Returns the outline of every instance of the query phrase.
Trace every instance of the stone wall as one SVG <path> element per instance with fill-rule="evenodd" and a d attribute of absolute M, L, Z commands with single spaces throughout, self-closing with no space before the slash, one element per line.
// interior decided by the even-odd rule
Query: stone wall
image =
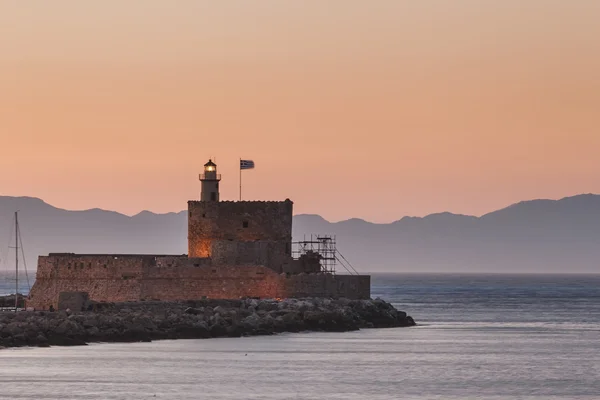
<path fill-rule="evenodd" d="M 38 267 L 36 275 L 36 280 L 31 290 L 27 304 L 38 309 L 47 309 L 51 304 L 54 308 L 58 308 L 58 299 L 60 292 L 88 292 L 90 299 L 98 301 L 135 301 L 140 299 L 141 293 L 142 272 L 144 268 L 155 264 L 157 256 L 137 255 L 85 255 L 63 254 L 52 254 L 48 256 L 40 256 L 38 260 Z"/>
<path fill-rule="evenodd" d="M 39 258 L 36 280 L 26 305 L 38 309 L 57 308 L 60 292 L 88 292 L 90 300 L 98 302 L 115 302 L 149 300 L 186 300 L 206 298 L 228 298 L 252 297 L 269 298 L 302 297 L 329 297 L 370 298 L 370 276 L 355 276 L 333 275 L 320 273 L 291 275 L 277 273 L 268 267 L 259 265 L 213 265 L 208 258 L 189 258 L 185 256 L 157 256 L 135 255 L 126 256 L 90 255 L 50 255 Z"/>
<path fill-rule="evenodd" d="M 288 199 L 282 202 L 267 201 L 213 202 L 192 201 L 188 202 L 188 244 L 190 257 L 212 257 L 213 241 L 253 242 L 260 241 L 277 243 L 283 254 L 291 255 L 292 223 L 293 203 Z"/>
<path fill-rule="evenodd" d="M 115 299 L 113 301 L 133 301 L 139 299 L 141 274 L 144 265 L 150 265 L 153 261 L 153 257 L 129 255 L 75 255 L 62 254 L 39 257 L 35 283 L 31 289 L 27 305 L 39 309 L 47 309 L 51 304 L 56 310 L 60 292 L 88 292 L 91 299 Z"/>
<path fill-rule="evenodd" d="M 290 297 L 327 297 L 357 299 L 370 299 L 370 275 L 335 275 L 324 273 L 317 274 L 303 274 L 291 275 L 286 278 L 286 291 Z"/>
<path fill-rule="evenodd" d="M 79 311 L 86 310 L 89 303 L 89 294 L 86 292 L 60 292 L 58 300 L 58 310 L 64 310 Z"/>
<path fill-rule="evenodd" d="M 286 253 L 288 245 L 284 242 L 259 240 L 250 242 L 246 241 L 213 240 L 211 244 L 211 257 L 213 265 L 261 265 L 266 266 L 272 269 L 276 272 L 283 272 L 283 265 L 291 261 L 291 257 Z"/>
<path fill-rule="evenodd" d="M 142 283 L 141 293 L 143 300 L 159 300 L 170 301 L 208 298 L 225 299 L 234 299 L 244 297 L 253 297 L 268 298 L 285 297 L 285 287 L 282 283 L 283 277 L 266 267 L 253 265 L 243 266 L 227 266 L 221 265 L 217 267 L 207 266 L 196 267 L 184 266 L 161 271 L 157 268 L 149 268 Z"/>

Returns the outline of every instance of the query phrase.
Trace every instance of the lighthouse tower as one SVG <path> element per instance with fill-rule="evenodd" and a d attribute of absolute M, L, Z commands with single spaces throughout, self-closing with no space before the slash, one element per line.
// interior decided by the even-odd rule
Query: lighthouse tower
<path fill-rule="evenodd" d="M 220 174 L 217 174 L 216 164 L 209 160 L 204 166 L 204 173 L 200 174 L 201 188 L 201 201 L 208 201 L 219 202 L 219 182 L 221 178 Z"/>

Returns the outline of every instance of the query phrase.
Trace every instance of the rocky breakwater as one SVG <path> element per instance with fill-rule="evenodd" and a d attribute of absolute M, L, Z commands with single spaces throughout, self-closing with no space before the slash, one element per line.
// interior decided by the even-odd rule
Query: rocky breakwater
<path fill-rule="evenodd" d="M 81 345 L 92 342 L 129 342 L 189 338 L 237 337 L 255 335 L 269 335 L 284 332 L 319 331 L 330 331 L 337 332 L 357 330 L 363 328 L 385 328 L 415 326 L 413 319 L 404 312 L 396 310 L 392 305 L 380 299 L 372 300 L 286 299 L 281 301 L 248 299 L 244 300 L 208 300 L 181 302 L 99 303 L 91 306 L 91 310 L 73 313 L 62 311 L 52 312 L 44 311 L 0 312 L 0 347 L 67 345 Z"/>

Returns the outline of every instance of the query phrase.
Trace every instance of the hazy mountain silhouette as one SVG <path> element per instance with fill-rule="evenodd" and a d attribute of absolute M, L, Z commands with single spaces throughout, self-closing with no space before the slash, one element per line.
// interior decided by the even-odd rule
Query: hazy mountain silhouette
<path fill-rule="evenodd" d="M 294 217 L 294 239 L 299 240 L 305 233 L 333 234 L 337 236 L 338 248 L 359 271 L 440 272 L 600 272 L 600 196 L 589 194 L 556 200 L 541 200 L 527 201 L 478 217 L 447 213 L 433 214 L 422 218 L 406 217 L 389 224 L 375 224 L 359 219 L 353 219 L 332 223 L 316 215 L 298 215 Z M 52 252 L 185 254 L 187 250 L 187 212 L 156 214 L 146 211 L 131 217 L 114 212 L 97 209 L 82 211 L 69 211 L 56 208 L 38 199 L 25 197 L 0 197 L 0 249 L 3 260 L 1 270 L 13 267 L 14 250 L 7 256 L 8 245 L 14 211 L 18 209 L 29 270 L 35 269 L 37 255 Z"/>

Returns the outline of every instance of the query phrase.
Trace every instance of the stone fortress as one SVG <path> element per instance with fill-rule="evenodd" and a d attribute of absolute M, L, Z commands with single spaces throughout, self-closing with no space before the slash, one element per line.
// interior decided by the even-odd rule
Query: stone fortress
<path fill-rule="evenodd" d="M 292 257 L 292 227 L 293 203 L 288 198 L 284 201 L 219 201 L 220 176 L 214 163 L 210 160 L 204 166 L 204 173 L 200 175 L 201 185 L 201 201 L 188 201 L 188 255 L 112 255 L 57 253 L 39 257 L 36 278 L 27 302 L 27 307 L 38 309 L 59 308 L 59 298 L 66 299 L 78 294 L 97 302 L 158 301 L 181 301 L 208 298 L 217 299 L 315 297 L 370 299 L 370 275 L 340 275 L 323 266 L 321 254 L 310 250 Z"/>

